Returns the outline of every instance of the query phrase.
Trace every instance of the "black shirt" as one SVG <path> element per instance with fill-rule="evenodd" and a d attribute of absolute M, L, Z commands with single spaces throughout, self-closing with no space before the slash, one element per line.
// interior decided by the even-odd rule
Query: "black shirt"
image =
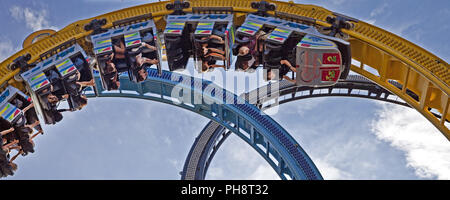
<path fill-rule="evenodd" d="M 84 82 L 85 81 L 89 81 L 93 78 L 91 74 L 91 72 L 88 65 L 87 64 L 84 60 L 78 57 L 75 60 L 74 64 L 79 72 L 80 72 L 80 81 Z"/>
<path fill-rule="evenodd" d="M 286 65 L 282 64 L 279 70 L 279 79 L 281 80 L 283 79 L 283 75 L 284 77 L 288 72 L 289 74 L 290 68 Z"/>

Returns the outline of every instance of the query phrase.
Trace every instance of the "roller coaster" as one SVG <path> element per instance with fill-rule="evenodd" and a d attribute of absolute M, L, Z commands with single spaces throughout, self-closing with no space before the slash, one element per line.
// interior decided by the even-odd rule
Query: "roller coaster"
<path fill-rule="evenodd" d="M 401 105 L 415 109 L 427 119 L 450 141 L 450 132 L 448 127 L 449 113 L 450 75 L 448 63 L 422 48 L 394 34 L 364 22 L 317 6 L 275 1 L 233 0 L 212 1 L 208 0 L 193 0 L 187 1 L 173 0 L 140 5 L 75 22 L 58 31 L 43 30 L 33 33 L 24 41 L 23 48 L 0 64 L 0 120 L 1 124 L 0 177 L 13 176 L 18 166 L 13 161 L 18 157 L 34 153 L 34 138 L 45 133 L 40 123 L 51 125 L 63 120 L 63 112 L 75 112 L 84 108 L 89 98 L 110 97 L 135 98 L 160 102 L 176 106 L 199 114 L 211 120 L 195 140 L 188 155 L 180 178 L 187 180 L 205 179 L 208 168 L 216 152 L 231 133 L 236 134 L 262 156 L 283 180 L 313 180 L 324 179 L 306 152 L 290 134 L 272 118 L 265 114 L 264 110 L 289 102 L 308 98 L 333 96 L 366 98 Z M 247 93 L 236 95 L 207 80 L 196 78 L 178 73 L 192 66 L 200 73 L 207 73 L 215 69 L 227 71 L 232 70 L 252 76 L 252 72 L 261 69 L 267 84 Z M 60 108 L 60 102 L 66 102 L 68 108 Z M 351 70 L 359 75 L 348 75 Z M 163 64 L 167 63 L 168 69 L 163 69 Z"/>

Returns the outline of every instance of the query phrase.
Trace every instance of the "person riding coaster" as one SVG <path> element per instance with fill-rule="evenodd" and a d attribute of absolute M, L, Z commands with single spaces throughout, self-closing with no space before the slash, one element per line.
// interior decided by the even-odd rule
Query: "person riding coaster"
<path fill-rule="evenodd" d="M 78 82 L 76 82 L 82 85 L 81 91 L 82 89 L 83 91 L 86 87 L 91 86 L 95 86 L 95 82 L 91 72 L 91 70 L 88 63 L 80 57 L 77 57 L 73 62 L 77 69 L 78 75 Z"/>
<path fill-rule="evenodd" d="M 12 124 L 2 118 L 0 120 L 0 129 L 2 130 L 0 133 L 0 177 L 4 177 L 9 175 L 13 175 L 17 169 L 17 165 L 13 162 L 19 155 L 26 156 L 29 152 L 34 153 L 34 145 L 33 139 L 42 132 L 42 130 L 30 137 L 32 130 L 39 124 L 39 120 L 32 124 L 26 124 L 25 121 L 26 120 L 23 116 L 16 120 Z M 10 159 L 11 150 L 16 150 L 17 154 Z M 33 106 L 29 106 L 23 110 L 24 113 Z"/>
<path fill-rule="evenodd" d="M 237 44 L 236 45 L 233 50 L 233 54 L 237 56 L 237 60 L 235 66 L 237 71 L 244 71 L 253 72 L 261 63 L 262 52 L 264 51 L 264 42 L 267 38 L 270 33 L 266 33 L 265 31 L 259 30 L 253 37 L 243 36 L 237 36 L 235 40 Z"/>
<path fill-rule="evenodd" d="M 111 53 L 100 57 L 100 60 L 103 60 L 104 66 L 100 68 L 102 68 L 102 73 L 103 79 L 106 85 L 106 89 L 109 91 L 111 90 L 115 90 L 119 89 L 120 85 L 120 83 L 118 73 L 116 66 L 113 61 L 114 55 L 114 53 Z"/>
<path fill-rule="evenodd" d="M 87 98 L 82 94 L 82 89 L 88 86 L 94 86 L 95 84 L 93 78 L 89 81 L 79 81 L 81 77 L 81 73 L 77 70 L 76 73 L 66 78 L 62 79 L 58 76 L 54 70 L 50 70 L 48 76 L 51 83 L 50 89 L 50 93 L 47 97 L 47 101 L 53 105 L 62 100 L 66 99 L 73 101 L 70 103 L 75 104 L 70 108 L 74 111 L 83 108 L 87 103 Z"/>
<path fill-rule="evenodd" d="M 130 66 L 132 74 L 136 75 L 137 82 L 141 82 L 146 80 L 148 76 L 147 68 L 151 67 L 152 64 L 157 65 L 159 62 L 157 58 L 157 48 L 150 44 L 154 43 L 153 36 L 149 31 L 142 37 L 142 41 L 141 45 L 132 49 L 128 53 Z"/>
<path fill-rule="evenodd" d="M 224 65 L 216 65 L 216 61 L 219 60 L 225 61 L 226 60 L 225 51 L 222 49 L 225 49 L 225 42 L 222 37 L 221 37 L 217 35 L 210 35 L 205 37 L 197 38 L 195 39 L 196 45 L 199 53 L 199 57 L 202 63 L 202 72 L 209 71 L 210 71 L 214 68 L 223 67 L 226 71 L 226 66 Z"/>
<path fill-rule="evenodd" d="M 82 89 L 88 86 L 94 86 L 95 84 L 93 78 L 89 81 L 80 81 L 82 74 L 78 70 L 73 74 L 63 79 L 59 75 L 55 70 L 52 69 L 45 72 L 45 74 L 50 82 L 50 86 L 40 91 L 38 95 L 42 104 L 45 115 L 49 117 L 53 123 L 59 122 L 63 117 L 61 113 L 57 110 L 58 104 L 61 100 L 68 100 L 70 111 L 80 110 L 87 105 L 87 99 L 85 95 L 82 95 Z"/>
<path fill-rule="evenodd" d="M 5 177 L 14 175 L 14 171 L 18 170 L 17 169 L 17 165 L 9 160 L 9 154 L 3 150 L 3 147 L 0 143 L 0 177 Z"/>
<path fill-rule="evenodd" d="M 114 39 L 113 42 L 113 47 L 112 60 L 115 66 L 115 67 L 119 73 L 122 72 L 128 71 L 127 57 L 127 53 L 123 39 Z"/>
<path fill-rule="evenodd" d="M 30 135 L 33 133 L 33 129 L 39 124 L 39 120 L 31 124 L 27 123 L 26 118 L 22 113 L 19 116 L 11 122 L 1 119 L 2 129 L 6 129 L 8 130 L 2 133 L 2 137 L 7 136 L 3 139 L 6 139 L 6 144 L 5 140 L 1 141 L 7 145 L 5 145 L 3 150 L 6 150 L 5 147 L 12 149 L 14 145 L 17 145 L 18 149 L 22 151 L 22 155 L 24 156 L 31 152 L 34 153 L 34 142 L 30 139 Z M 33 104 L 32 104 L 21 111 L 24 113 L 33 107 Z M 42 129 L 36 133 L 34 137 L 41 133 L 42 133 Z"/>
<path fill-rule="evenodd" d="M 282 80 L 284 79 L 292 83 L 296 83 L 296 81 L 292 79 L 288 76 L 286 75 L 290 72 L 289 71 L 297 72 L 297 69 L 291 65 L 291 63 L 287 60 L 281 60 L 279 64 L 281 65 L 280 68 L 267 68 L 267 76 L 266 76 L 268 81 L 271 80 Z M 276 72 L 272 70 L 278 70 L 278 78 Z"/>
<path fill-rule="evenodd" d="M 281 80 L 285 79 L 295 84 L 295 80 L 294 80 L 287 76 L 288 71 L 298 72 L 296 68 L 292 66 L 291 62 L 289 60 L 288 50 L 283 45 L 275 44 L 269 42 L 265 42 L 264 62 L 264 66 L 267 70 L 267 74 L 266 79 L 267 81 L 272 80 Z M 274 70 L 278 70 L 278 78 L 277 76 Z"/>
<path fill-rule="evenodd" d="M 173 71 L 176 70 L 183 70 L 186 68 L 188 61 L 190 57 L 189 52 L 191 44 L 189 46 L 184 38 L 187 38 L 188 36 L 184 31 L 182 36 L 178 36 L 166 35 L 164 36 L 164 40 L 166 47 L 167 63 L 168 61 L 169 70 Z"/>
<path fill-rule="evenodd" d="M 15 106 L 23 112 L 26 118 L 26 121 L 30 124 L 38 123 L 39 124 L 35 127 L 37 131 L 41 132 L 43 135 L 43 131 L 41 126 L 35 108 L 34 110 L 34 106 L 33 102 L 26 99 L 23 96 L 19 95 L 10 102 L 10 103 Z"/>
<path fill-rule="evenodd" d="M 17 168 L 18 167 L 14 163 L 10 162 L 9 155 L 10 147 L 11 147 L 17 143 L 18 142 L 9 144 L 7 139 L 6 136 L 14 131 L 14 127 L 8 128 L 10 126 L 9 122 L 8 124 L 3 123 L 8 121 L 2 119 L 0 123 L 0 131 L 1 129 L 0 136 L 0 177 L 12 176 Z"/>

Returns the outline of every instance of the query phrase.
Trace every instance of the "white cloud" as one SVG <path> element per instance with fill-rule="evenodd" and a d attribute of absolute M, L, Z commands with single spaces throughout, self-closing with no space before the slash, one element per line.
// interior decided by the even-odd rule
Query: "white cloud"
<path fill-rule="evenodd" d="M 2 61 L 13 54 L 15 50 L 11 41 L 7 40 L 0 40 L 0 62 Z"/>
<path fill-rule="evenodd" d="M 388 5 L 389 4 L 385 3 L 381 5 L 372 10 L 370 14 L 371 17 L 375 17 L 379 15 L 383 14 L 388 7 Z"/>
<path fill-rule="evenodd" d="M 291 109 L 284 110 L 284 108 L 282 113 L 288 115 L 297 115 L 301 117 L 303 117 L 310 111 L 316 109 L 318 105 L 319 107 L 325 100 L 326 102 L 326 98 L 314 98 L 310 99 L 304 99 L 294 104 L 289 104 L 294 107 Z M 276 106 L 271 107 L 268 109 L 264 110 L 264 113 L 273 117 L 280 113 L 281 104 Z M 308 91 L 303 91 L 306 92 L 310 92 Z"/>
<path fill-rule="evenodd" d="M 388 142 L 392 146 L 404 152 L 406 157 L 407 166 L 414 169 L 417 176 L 425 178 L 450 179 L 450 148 L 449 141 L 428 121 L 415 110 L 394 105 L 384 104 L 380 104 L 381 110 L 377 113 L 378 119 L 373 121 L 372 130 L 379 140 Z"/>
<path fill-rule="evenodd" d="M 345 0 L 331 0 L 331 4 L 332 3 L 335 5 L 340 5 L 345 3 L 347 1 Z"/>
<path fill-rule="evenodd" d="M 364 20 L 365 22 L 370 24 L 373 25 L 377 22 L 376 21 L 375 19 L 367 19 L 369 20 Z"/>
<path fill-rule="evenodd" d="M 251 175 L 246 179 L 255 180 L 278 180 L 279 178 L 279 176 L 272 172 L 274 171 L 273 168 L 272 168 L 267 165 L 259 165 L 252 175 L 251 173 Z"/>
<path fill-rule="evenodd" d="M 216 180 L 225 179 L 226 175 L 225 175 L 223 167 L 209 167 L 207 174 L 207 178 L 206 179 L 212 180 Z"/>
<path fill-rule="evenodd" d="M 206 177 L 207 180 L 228 180 L 232 179 L 247 180 L 279 180 L 280 178 L 267 162 L 254 150 L 246 143 L 234 134 L 229 136 L 229 137 L 221 147 L 220 151 L 218 151 L 211 164 L 208 170 Z"/>
<path fill-rule="evenodd" d="M 422 23 L 418 20 L 410 20 L 412 21 L 405 22 L 401 24 L 395 26 L 389 27 L 387 27 L 387 31 L 388 30 L 393 33 L 403 37 L 405 37 L 405 36 L 404 32 L 413 26 L 417 25 Z"/>
<path fill-rule="evenodd" d="M 300 116 L 304 116 L 307 112 L 315 109 L 323 103 L 326 99 L 324 98 L 320 98 L 309 101 L 303 101 L 299 103 L 298 104 L 296 111 Z"/>
<path fill-rule="evenodd" d="M 164 136 L 163 141 L 166 145 L 170 146 L 172 143 L 171 139 L 169 137 L 165 137 Z"/>
<path fill-rule="evenodd" d="M 351 175 L 347 172 L 343 171 L 342 170 L 337 168 L 331 164 L 324 160 L 320 159 L 316 159 L 315 158 L 314 163 L 318 169 L 319 169 L 322 176 L 325 180 L 339 180 L 352 179 Z"/>
<path fill-rule="evenodd" d="M 129 2 L 127 3 L 132 2 L 149 2 L 148 0 L 84 0 L 84 1 L 89 3 L 92 2 L 96 3 L 99 2 L 118 2 L 122 3 Z M 157 2 L 154 0 L 153 1 L 149 1 L 152 2 Z"/>
<path fill-rule="evenodd" d="M 48 10 L 45 9 L 35 10 L 32 9 L 27 7 L 25 8 L 18 6 L 12 6 L 9 10 L 11 15 L 15 20 L 20 21 L 24 21 L 27 28 L 34 30 L 32 31 L 36 31 L 49 28 L 50 29 L 54 29 L 56 30 L 57 28 L 53 26 L 50 26 L 50 22 L 48 20 Z"/>

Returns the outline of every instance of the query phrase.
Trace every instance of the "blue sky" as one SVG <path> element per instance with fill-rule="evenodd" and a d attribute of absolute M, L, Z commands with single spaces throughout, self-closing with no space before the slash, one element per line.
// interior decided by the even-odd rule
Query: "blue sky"
<path fill-rule="evenodd" d="M 178 179 L 189 149 L 198 134 L 207 123 L 208 119 L 173 106 L 140 100 L 113 98 L 89 99 L 89 105 L 81 111 L 65 114 L 62 122 L 54 126 L 45 126 L 46 135 L 37 138 L 36 152 L 18 160 L 19 169 L 13 179 Z M 423 117 L 414 110 L 393 105 L 355 98 L 318 98 L 298 101 L 282 105 L 273 117 L 300 143 L 316 164 L 325 179 L 450 179 L 450 146 L 444 136 Z M 448 62 L 450 57 L 450 48 L 447 36 L 450 31 L 450 2 L 443 0 L 426 1 L 412 0 L 373 1 L 363 0 L 302 0 L 301 3 L 318 5 L 368 22 L 397 34 L 425 48 Z M 104 0 L 58 1 L 0 0 L 0 47 L 0 61 L 20 49 L 23 39 L 32 32 L 44 28 L 60 29 L 73 22 L 123 8 L 141 4 L 149 1 Z M 207 179 L 279 179 L 273 171 L 256 152 L 233 134 L 224 144 L 210 167 Z M 236 92 L 241 93 L 245 88 L 238 88 Z M 227 76 L 233 76 L 235 72 L 227 72 Z"/>

